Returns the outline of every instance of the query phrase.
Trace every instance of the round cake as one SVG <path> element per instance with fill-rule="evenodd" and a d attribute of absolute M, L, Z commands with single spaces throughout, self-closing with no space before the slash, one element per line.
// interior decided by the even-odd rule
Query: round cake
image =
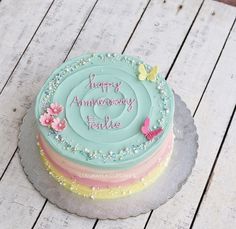
<path fill-rule="evenodd" d="M 82 196 L 94 199 L 107 199 L 120 198 L 142 190 L 155 182 L 166 167 L 171 156 L 174 138 L 173 133 L 174 98 L 172 90 L 158 72 L 158 66 L 151 67 L 138 58 L 114 53 L 95 53 L 83 55 L 66 62 L 54 71 L 43 86 L 36 99 L 35 114 L 37 125 L 37 143 L 44 164 L 49 173 L 62 185 L 69 190 Z"/>

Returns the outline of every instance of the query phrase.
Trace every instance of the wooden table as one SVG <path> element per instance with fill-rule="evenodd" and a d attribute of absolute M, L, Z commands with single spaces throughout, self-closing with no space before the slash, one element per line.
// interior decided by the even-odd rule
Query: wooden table
<path fill-rule="evenodd" d="M 0 229 L 23 229 L 34 228 L 41 229 L 80 228 L 135 228 L 150 228 L 173 229 L 201 228 L 214 229 L 223 228 L 230 229 L 236 228 L 236 116 L 235 112 L 236 94 L 236 26 L 235 22 L 236 8 L 215 1 L 189 0 L 88 0 L 84 1 L 72 0 L 1 0 L 0 5 L 0 174 Z M 194 117 L 199 136 L 199 154 L 192 174 L 180 192 L 166 204 L 154 211 L 137 217 L 114 221 L 89 219 L 70 214 L 52 205 L 38 193 L 28 181 L 19 162 L 17 139 L 21 120 L 32 103 L 38 91 L 53 69 L 67 59 L 85 52 L 96 52 L 98 51 L 123 52 L 128 54 L 142 57 L 147 63 L 159 65 L 162 73 L 173 88 L 187 104 Z"/>

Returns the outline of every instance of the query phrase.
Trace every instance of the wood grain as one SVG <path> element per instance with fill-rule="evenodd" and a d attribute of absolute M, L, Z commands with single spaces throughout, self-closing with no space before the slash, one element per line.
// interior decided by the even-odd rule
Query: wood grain
<path fill-rule="evenodd" d="M 161 1 L 155 1 L 150 4 L 147 10 L 125 51 L 125 53 L 138 56 L 139 55 L 146 61 L 152 62 L 153 64 L 160 63 L 156 60 L 162 60 L 161 66 L 166 68 L 166 72 L 168 71 L 175 57 L 177 51 L 180 47 L 183 40 L 201 4 L 202 1 L 186 2 L 180 15 L 175 13 L 182 1 L 168 2 L 168 6 Z M 139 216 L 116 221 L 106 220 L 98 221 L 96 228 L 143 228 L 150 213 Z M 169 46 L 164 53 L 157 51 L 161 48 Z M 175 25 L 178 25 L 178 30 L 174 30 Z M 157 25 L 163 29 L 156 29 Z M 164 54 L 164 58 L 160 56 Z"/>
<path fill-rule="evenodd" d="M 236 58 L 235 53 L 231 52 L 235 47 L 236 43 L 235 34 L 236 29 L 234 25 L 234 29 L 231 34 L 219 61 L 213 74 L 197 112 L 195 116 L 195 122 L 198 130 L 199 138 L 199 144 L 198 157 L 193 171 L 188 181 L 177 195 L 165 205 L 154 211 L 150 220 L 147 228 L 152 228 L 158 224 L 162 228 L 188 228 L 192 222 L 198 203 L 200 199 L 209 175 L 213 163 L 216 156 L 233 109 L 236 101 L 236 92 L 235 88 L 236 82 L 236 77 L 234 77 L 236 69 L 235 64 L 233 67 L 233 61 Z"/>
<path fill-rule="evenodd" d="M 227 37 L 228 32 L 234 20 L 235 10 L 230 7 L 225 7 L 224 12 L 220 8 L 220 4 L 208 1 L 207 1 L 200 12 L 188 37 L 171 72 L 169 82 L 173 87 L 182 97 L 186 101 L 192 111 L 196 108 L 199 100 L 216 62 L 222 48 Z M 147 34 L 154 39 L 163 35 L 155 31 L 151 26 L 150 19 L 157 10 L 154 8 L 149 8 L 153 10 L 153 14 L 147 10 L 147 14 L 149 18 L 149 27 L 146 26 L 145 17 L 143 19 L 132 39 L 130 46 L 127 47 L 127 52 L 134 55 L 142 49 L 135 49 L 135 42 L 140 43 L 139 31 L 145 34 L 147 29 Z M 157 51 L 153 53 L 153 47 L 147 40 L 147 45 L 143 41 L 142 50 L 144 56 L 145 51 L 150 52 L 153 59 L 160 59 L 162 54 Z M 99 221 L 96 228 L 113 225 L 116 226 L 117 222 L 103 221 Z M 170 39 L 163 37 L 159 42 L 161 47 L 166 47 L 167 43 L 171 44 Z M 168 228 L 168 223 L 172 221 L 172 219 L 166 217 L 166 213 L 170 208 L 170 204 L 161 220 L 165 221 L 166 228 Z M 172 28 L 164 33 L 170 35 L 167 37 L 171 37 L 171 31 L 174 31 L 177 37 L 176 31 Z M 155 225 L 159 222 L 160 218 L 158 217 L 156 221 L 148 228 L 155 228 Z M 161 66 L 171 66 L 166 59 Z M 126 227 L 130 227 L 127 225 L 132 225 L 132 219 L 127 219 L 127 223 Z M 214 40 L 212 43 L 212 37 L 216 34 L 220 34 Z M 173 59 L 178 49 L 178 45 L 173 53 Z M 162 15 L 167 15 L 167 19 L 170 17 L 167 11 Z M 212 12 L 217 11 L 214 19 Z M 158 50 L 158 41 L 155 45 L 157 46 L 155 49 Z M 141 228 L 145 223 L 145 222 L 142 224 L 138 223 Z M 165 55 L 172 54 L 166 51 Z M 168 71 L 168 67 L 166 67 L 165 73 Z M 184 214 L 188 217 L 189 212 Z M 182 10 L 186 9 L 185 4 Z M 162 24 L 161 19 L 158 24 Z M 147 55 L 147 59 L 152 60 Z M 160 215 L 160 211 L 155 215 Z M 176 40 L 176 46 L 179 43 Z M 173 39 L 171 43 L 175 43 Z M 223 22 L 220 21 L 224 18 Z M 177 9 L 174 6 L 173 9 Z"/>
<path fill-rule="evenodd" d="M 83 53 L 90 52 L 121 52 L 130 36 L 137 22 L 141 16 L 144 9 L 149 1 L 135 0 L 126 1 L 124 0 L 119 1 L 113 0 L 100 0 L 97 5 L 93 13 L 90 17 L 83 31 L 78 38 L 75 45 L 69 54 L 68 58 L 72 58 L 77 56 Z"/>
<path fill-rule="evenodd" d="M 24 51 L 33 36 L 35 31 L 40 23 L 43 19 L 50 5 L 54 1 L 50 0 L 46 0 L 42 1 L 38 0 L 33 1 L 29 0 L 20 0 L 16 1 L 12 0 L 2 1 L 0 8 L 0 35 L 1 39 L 0 46 L 0 85 L 0 93 L 3 88 L 7 80 Z"/>
<path fill-rule="evenodd" d="M 63 61 L 65 57 L 87 17 L 96 1 L 84 1 L 80 3 L 75 0 L 58 0 L 53 5 L 48 14 L 21 60 L 10 80 L 0 97 L 1 104 L 0 113 L 0 138 L 2 144 L 0 158 L 0 167 L 1 173 L 3 172 L 8 160 L 10 159 L 16 148 L 18 131 L 21 120 L 27 110 L 30 106 L 38 90 L 53 69 Z M 45 201 L 27 180 L 18 161 L 18 155 L 16 154 L 1 182 L 0 191 L 0 196 L 1 202 L 0 209 L 1 215 L 0 221 L 4 228 L 31 228 L 33 225 Z M 20 196 L 21 203 L 21 207 L 16 207 L 14 203 L 15 199 L 15 195 Z M 33 214 L 29 213 L 28 206 L 33 206 L 34 210 Z M 23 183 L 24 189 L 19 188 Z M 13 162 L 18 166 L 12 166 Z M 5 217 L 13 214 L 13 217 Z M 77 224 L 78 226 L 80 221 L 78 218 Z"/>
<path fill-rule="evenodd" d="M 197 14 L 202 2 L 201 0 L 185 1 L 177 0 L 179 1 L 152 1 L 149 8 L 146 13 L 145 16 L 138 27 L 131 41 L 126 50 L 126 53 L 133 55 L 139 56 L 148 63 L 153 65 L 158 64 L 162 75 L 166 75 L 179 50 L 180 49 Z"/>
<path fill-rule="evenodd" d="M 9 81 L 0 97 L 0 121 L 0 139 L 4 143 L 1 149 L 0 162 L 0 173 L 2 173 L 4 169 L 16 148 L 17 144 L 17 130 L 26 111 L 30 106 L 37 92 L 51 72 L 55 68 L 63 61 L 73 42 L 81 28 L 88 14 L 96 0 L 87 2 L 89 3 L 74 4 L 78 1 L 72 0 L 67 1 L 59 0 L 55 2 L 40 28 L 32 41 L 30 46 L 19 63 L 10 81 Z M 68 10 L 72 4 L 74 6 L 72 10 Z M 74 19 L 76 17 L 76 22 Z"/>
<path fill-rule="evenodd" d="M 71 214 L 60 209 L 48 202 L 47 203 L 41 215 L 39 220 L 35 226 L 34 228 L 41 229 L 62 229 L 66 228 L 73 229 L 73 228 L 78 229 L 83 229 L 92 228 L 95 222 L 95 220 L 86 218 L 84 217 L 78 217 L 77 215 Z"/>
<path fill-rule="evenodd" d="M 232 122 L 228 133 L 216 165 L 214 172 L 207 190 L 207 192 L 200 207 L 200 210 L 194 223 L 193 229 L 198 228 L 203 228 L 206 224 L 208 229 L 214 229 L 235 228 L 236 224 L 236 186 L 235 175 L 236 153 L 236 139 L 235 135 L 236 131 L 236 116 L 234 113 L 234 117 Z"/>
<path fill-rule="evenodd" d="M 19 161 L 18 154 L 13 159 L 6 173 L 0 183 L 0 227 L 6 229 L 21 228 L 19 229 L 26 228 L 30 228 L 33 224 L 40 210 L 44 200 L 40 195 L 33 187 L 26 178 Z"/>
<path fill-rule="evenodd" d="M 214 1 L 206 1 L 203 6 L 201 11 L 198 16 L 182 48 L 182 50 L 178 58 L 169 75 L 168 81 L 177 93 L 181 95 L 191 111 L 194 112 L 201 96 L 210 78 L 221 52 L 224 47 L 227 37 L 234 22 L 236 12 L 236 8 L 230 6 L 224 5 L 224 10 L 222 10 L 222 4 Z"/>
<path fill-rule="evenodd" d="M 40 87 L 47 78 L 52 70 L 64 60 L 74 41 L 78 34 L 89 11 L 95 2 L 90 2 L 78 4 L 72 10 L 68 10 L 71 5 L 75 5 L 76 0 L 58 1 L 54 4 L 31 43 L 28 50 L 27 50 L 8 84 L 0 97 L 3 102 L 4 112 L 0 113 L 1 127 L 0 132 L 1 140 L 5 142 L 1 156 L 1 169 L 3 170 L 16 147 L 18 134 L 15 130 L 20 126 L 21 119 L 31 104 Z M 114 36 L 117 35 L 122 48 L 128 39 L 130 34 L 125 31 L 132 31 L 136 22 L 139 18 L 146 3 L 140 0 L 140 5 L 135 1 L 131 3 L 126 1 L 118 7 L 116 1 L 109 6 L 114 10 L 108 9 L 103 13 L 104 17 L 103 21 L 100 21 L 101 33 L 108 27 L 114 27 L 115 23 L 119 23 L 120 14 L 128 8 L 130 9 L 126 13 L 129 24 L 120 28 L 120 30 L 114 29 Z M 107 5 L 108 1 L 101 1 L 100 5 L 99 12 L 93 20 L 98 22 L 101 17 L 101 10 Z M 70 222 L 70 225 L 80 225 L 80 217 L 74 217 L 74 222 Z M 48 219 L 44 215 L 34 227 L 45 224 L 41 220 Z M 86 43 L 90 38 L 86 26 L 83 30 L 87 35 L 85 38 Z M 13 195 L 9 189 L 8 202 L 10 202 Z M 104 49 L 109 45 L 108 40 L 104 45 Z M 17 100 L 14 96 L 16 91 L 18 91 Z M 91 24 L 91 32 L 94 28 L 94 24 Z M 110 45 L 115 44 L 112 38 Z M 6 97 L 10 99 L 7 102 L 5 99 Z M 44 200 L 42 200 L 41 207 L 43 206 Z M 16 210 L 15 215 L 19 217 Z M 74 18 L 77 18 L 77 24 Z M 49 211 L 48 216 L 52 214 Z M 16 182 L 15 186 L 19 185 Z M 1 206 L 4 210 L 4 205 Z"/>
<path fill-rule="evenodd" d="M 103 1 L 99 1 L 84 28 L 82 32 L 78 38 L 68 58 L 71 58 L 80 54 L 84 52 L 106 51 L 107 50 L 115 52 L 121 52 L 127 41 L 135 25 L 142 13 L 144 8 L 148 1 L 145 2 L 142 0 L 137 1 L 137 0 L 130 1 L 122 0 L 118 2 L 115 0 L 107 0 Z M 50 218 L 53 213 L 50 208 L 46 211 L 43 211 L 36 224 L 35 228 L 40 228 L 39 225 L 46 223 L 48 218 Z M 81 217 L 69 217 L 71 214 L 63 212 L 63 218 L 66 214 L 69 219 L 67 221 L 71 228 L 77 228 L 78 222 L 85 219 Z M 51 223 L 49 228 L 57 228 L 58 224 Z M 123 15 L 123 20 L 119 21 L 120 15 Z M 61 211 L 56 213 L 61 215 Z M 90 220 L 90 224 L 95 220 Z M 142 220 L 145 222 L 146 219 Z M 127 24 L 126 22 L 130 22 Z M 93 37 L 93 39 L 89 38 Z"/>
<path fill-rule="evenodd" d="M 236 14 L 235 8 L 212 1 L 205 1 L 198 15 L 202 0 L 184 1 L 180 0 L 172 1 L 152 0 L 150 5 L 148 0 L 117 1 L 113 0 L 99 0 L 97 4 L 95 0 L 83 1 L 79 2 L 74 0 L 56 0 L 37 31 L 0 96 L 0 141 L 1 145 L 0 160 L 0 173 L 3 177 L 0 183 L 0 226 L 7 228 L 38 228 L 42 229 L 57 228 L 94 228 L 95 221 L 73 215 L 63 211 L 48 203 L 34 190 L 25 177 L 16 153 L 8 166 L 17 144 L 17 132 L 22 118 L 34 99 L 39 89 L 52 70 L 62 63 L 67 56 L 71 58 L 84 52 L 105 51 L 121 52 L 125 48 L 127 54 L 139 56 L 151 64 L 159 63 L 163 75 L 170 72 L 168 81 L 187 103 L 192 112 L 198 107 L 195 119 L 198 129 L 200 138 L 199 155 L 192 175 L 181 191 L 165 205 L 153 212 L 146 228 L 189 228 L 194 218 L 196 210 L 225 131 L 233 108 L 236 102 L 235 52 L 236 44 L 236 31 L 235 26 L 227 39 Z M 231 163 L 227 168 L 228 160 L 219 158 L 213 178 L 200 208 L 193 228 L 217 228 L 217 220 L 212 223 L 211 217 L 217 217 L 228 228 L 235 228 L 235 210 L 232 205 L 235 197 L 233 181 L 233 159 L 235 128 L 231 128 L 221 153 L 230 155 Z M 32 12 L 27 12 L 23 16 L 23 9 L 18 15 L 13 5 L 5 7 L 13 0 L 7 0 L 0 3 L 0 18 L 9 18 L 8 26 L 13 28 L 18 23 L 21 29 L 27 24 L 27 17 L 32 20 L 19 38 L 20 29 L 13 30 L 13 36 L 6 41 L 10 44 L 16 43 L 18 38 L 22 40 L 15 46 L 16 50 L 10 50 L 9 57 L 5 50 L 3 55 L 10 64 L 5 70 L 11 72 L 38 25 L 43 6 L 49 5 L 51 1 L 40 2 L 38 15 L 32 15 L 36 7 L 35 2 L 24 1 L 25 8 L 33 7 Z M 113 221 L 108 220 L 98 221 L 95 228 L 143 228 L 150 214 L 146 214 L 138 217 Z M 232 174 L 226 183 L 225 190 L 219 190 L 230 170 Z M 15 18 L 22 18 L 23 22 L 14 22 L 14 15 L 8 12 L 16 12 Z M 0 82 L 0 89 L 9 75 L 5 74 Z M 223 199 L 226 203 L 225 208 L 220 209 Z M 222 192 L 228 194 L 221 199 Z"/>

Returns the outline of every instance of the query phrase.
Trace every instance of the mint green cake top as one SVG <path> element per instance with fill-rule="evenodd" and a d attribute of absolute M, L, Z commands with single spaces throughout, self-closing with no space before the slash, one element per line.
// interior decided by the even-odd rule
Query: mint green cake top
<path fill-rule="evenodd" d="M 104 169 L 123 169 L 132 167 L 152 154 L 162 143 L 170 132 L 172 127 L 174 110 L 174 99 L 172 91 L 165 80 L 158 73 L 158 69 L 143 63 L 140 59 L 120 54 L 108 53 L 97 53 L 83 55 L 66 62 L 54 71 L 45 83 L 37 97 L 35 108 L 35 114 L 39 131 L 54 150 L 68 159 L 83 165 Z"/>

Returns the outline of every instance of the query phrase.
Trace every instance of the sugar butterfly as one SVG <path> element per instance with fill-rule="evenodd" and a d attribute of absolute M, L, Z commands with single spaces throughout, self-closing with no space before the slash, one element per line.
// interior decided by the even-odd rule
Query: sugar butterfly
<path fill-rule="evenodd" d="M 149 128 L 150 122 L 150 118 L 148 117 L 147 116 L 141 128 L 141 131 L 144 135 L 148 141 L 154 140 L 153 139 L 154 137 L 160 134 L 163 130 L 161 127 L 156 129 L 152 131 Z"/>
<path fill-rule="evenodd" d="M 144 64 L 140 64 L 138 68 L 139 74 L 138 79 L 144 81 L 142 80 L 146 80 L 155 81 L 156 80 L 158 71 L 158 67 L 156 66 L 153 67 L 150 71 L 151 72 L 147 72 L 145 67 Z"/>

